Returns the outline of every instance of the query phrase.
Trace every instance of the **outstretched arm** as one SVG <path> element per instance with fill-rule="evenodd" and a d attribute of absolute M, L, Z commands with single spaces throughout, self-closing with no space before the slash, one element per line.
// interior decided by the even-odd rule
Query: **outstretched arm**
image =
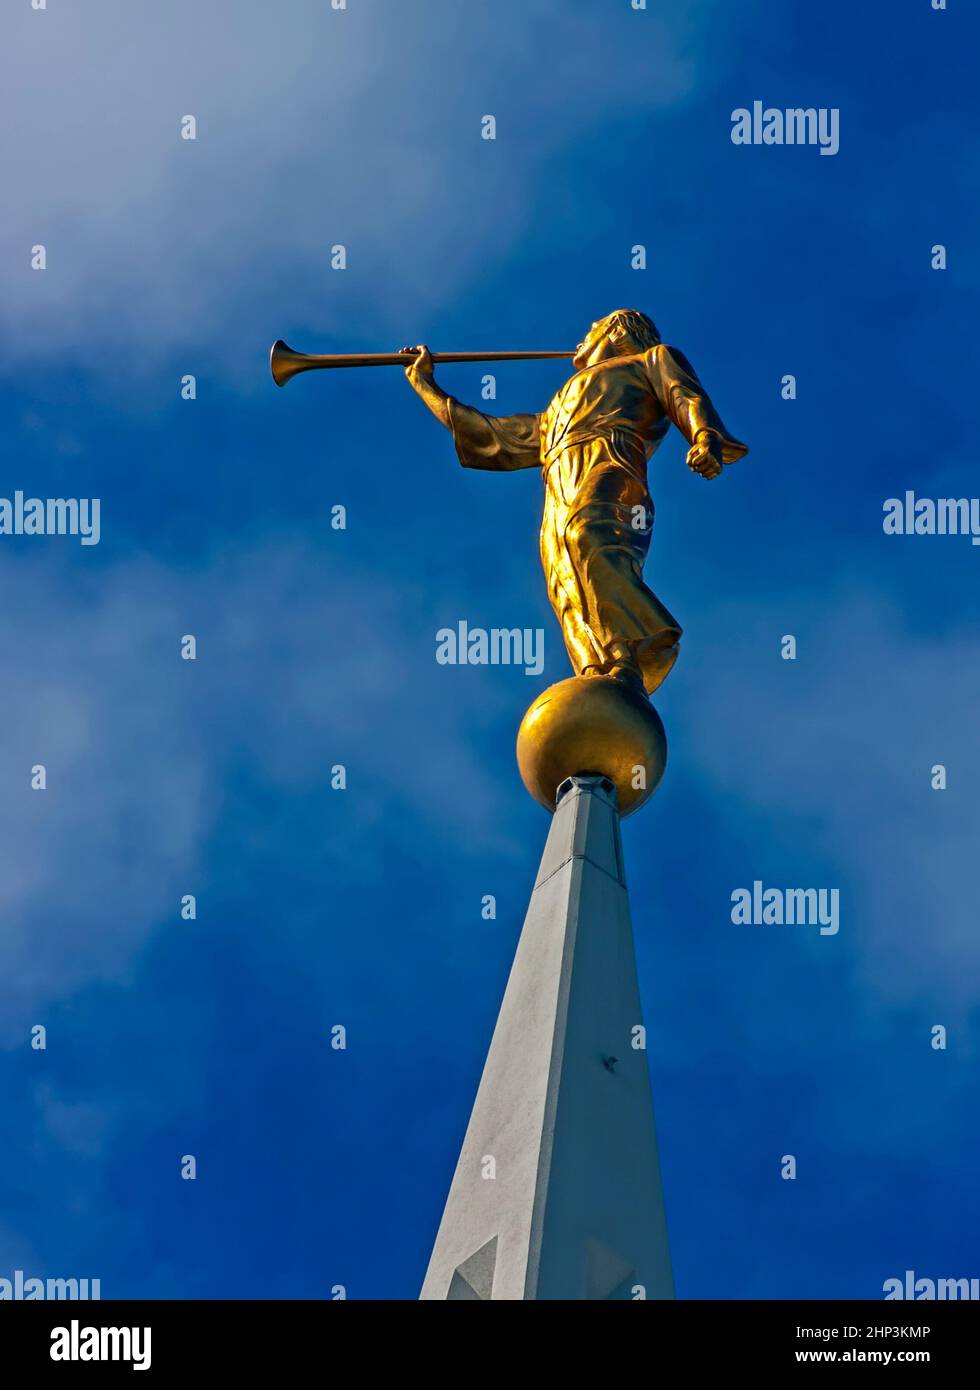
<path fill-rule="evenodd" d="M 497 471 L 507 471 L 540 466 L 540 448 L 537 415 L 490 416 L 463 404 L 445 392 L 435 383 L 431 355 L 425 346 L 402 350 L 416 352 L 416 358 L 406 369 L 406 376 L 413 388 L 440 422 L 452 432 L 459 462 L 465 467 Z"/>
<path fill-rule="evenodd" d="M 647 358 L 654 389 L 665 412 L 690 445 L 687 461 L 692 470 L 709 480 L 720 475 L 723 465 L 732 463 L 748 452 L 748 447 L 733 437 L 726 428 L 691 365 L 683 354 L 674 348 L 658 345 L 649 352 Z"/>
<path fill-rule="evenodd" d="M 404 352 L 414 352 L 416 356 L 413 362 L 405 368 L 406 377 L 412 387 L 437 419 L 447 428 L 451 428 L 449 409 L 450 396 L 438 386 L 434 379 L 434 367 L 429 349 L 423 345 L 400 349 Z"/>

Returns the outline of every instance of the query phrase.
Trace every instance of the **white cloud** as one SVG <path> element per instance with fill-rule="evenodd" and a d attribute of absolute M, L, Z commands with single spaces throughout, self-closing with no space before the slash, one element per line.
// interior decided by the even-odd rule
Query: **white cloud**
<path fill-rule="evenodd" d="M 777 631 L 772 633 L 771 660 L 760 659 L 759 647 L 720 654 L 711 632 L 722 642 L 759 629 L 759 612 L 722 603 L 702 625 L 700 650 L 690 652 L 689 699 L 675 712 L 701 776 L 733 807 L 773 827 L 794 824 L 801 853 L 816 853 L 838 869 L 849 887 L 840 941 L 858 960 L 865 995 L 894 1003 L 926 1000 L 936 1003 L 938 1022 L 963 1017 L 980 997 L 980 948 L 972 867 L 980 834 L 980 807 L 974 790 L 980 780 L 980 746 L 975 713 L 980 701 L 980 641 L 972 623 L 924 636 L 912 633 L 893 606 L 866 585 L 852 586 L 842 579 L 822 597 L 784 594 L 783 611 L 792 606 L 801 645 L 796 663 L 780 660 Z M 948 767 L 949 790 L 931 790 L 930 771 L 937 762 Z"/>
<path fill-rule="evenodd" d="M 0 829 L 6 849 L 0 886 L 0 1012 L 3 1042 L 21 1046 L 31 1025 L 45 1022 L 44 1005 L 96 980 L 123 981 L 153 929 L 178 920 L 179 899 L 199 882 L 234 767 L 245 764 L 273 798 L 344 795 L 345 817 L 325 853 L 383 870 L 370 829 L 392 815 L 430 823 L 431 846 L 450 833 L 508 859 L 522 854 L 505 812 L 506 787 L 476 757 L 475 727 L 513 713 L 504 683 L 436 666 L 433 623 L 410 586 L 394 590 L 284 539 L 250 553 L 226 554 L 212 569 L 179 573 L 146 561 L 119 565 L 81 583 L 46 562 L 5 563 L 0 643 L 7 654 L 0 760 Z M 337 762 L 348 766 L 348 791 L 329 792 L 329 769 Z M 180 660 L 179 639 L 188 631 L 198 637 L 198 661 Z M 47 768 L 47 790 L 32 790 L 29 769 L 39 762 Z"/>
<path fill-rule="evenodd" d="M 690 22 L 682 13 L 612 16 L 559 0 L 538 0 L 518 11 L 469 6 L 466 25 L 456 24 L 456 0 L 359 0 L 341 12 L 318 0 L 269 5 L 259 0 L 172 0 L 168 5 L 136 6 L 128 0 L 78 0 L 40 13 L 25 6 L 6 16 L 0 78 L 18 129 L 0 164 L 9 221 L 0 248 L 6 273 L 1 313 L 10 365 L 55 355 L 104 372 L 108 349 L 115 376 L 146 370 L 178 348 L 185 362 L 208 345 L 222 347 L 217 370 L 245 382 L 278 323 L 309 324 L 318 334 L 393 333 L 451 303 L 490 259 L 503 258 L 535 212 L 536 188 L 554 155 L 610 111 L 620 120 L 684 98 L 693 85 L 693 64 L 685 49 Z M 349 270 L 330 272 L 327 253 L 336 241 L 349 247 Z M 489 111 L 499 119 L 497 144 L 479 139 L 479 119 Z M 46 244 L 49 268 L 41 274 L 28 269 L 29 248 Z M 178 138 L 179 120 L 188 113 L 199 121 L 196 142 Z M 593 58 L 600 41 L 605 57 L 598 75 Z"/>

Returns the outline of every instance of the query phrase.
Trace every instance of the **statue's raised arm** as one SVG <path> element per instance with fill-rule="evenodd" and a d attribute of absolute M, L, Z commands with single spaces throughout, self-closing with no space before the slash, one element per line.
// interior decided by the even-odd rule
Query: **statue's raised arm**
<path fill-rule="evenodd" d="M 413 388 L 435 416 L 453 435 L 459 461 L 464 467 L 495 471 L 509 471 L 540 466 L 540 452 L 537 415 L 521 414 L 503 417 L 490 416 L 459 401 L 442 390 L 435 382 L 431 354 L 424 345 L 413 349 L 417 356 L 406 368 L 406 377 Z"/>

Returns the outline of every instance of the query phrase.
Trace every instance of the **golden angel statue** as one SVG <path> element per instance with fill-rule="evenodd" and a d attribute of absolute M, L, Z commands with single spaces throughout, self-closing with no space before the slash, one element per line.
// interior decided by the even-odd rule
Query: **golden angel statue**
<path fill-rule="evenodd" d="M 651 693 L 660 685 L 676 660 L 681 629 L 676 619 L 645 584 L 641 572 L 649 548 L 654 510 L 647 483 L 647 463 L 673 423 L 689 443 L 688 466 L 706 480 L 720 476 L 723 467 L 746 455 L 747 447 L 728 432 L 689 362 L 677 349 L 664 345 L 651 319 L 637 310 L 618 310 L 593 323 L 572 359 L 576 370 L 542 413 L 493 417 L 460 402 L 436 386 L 429 349 L 419 346 L 405 376 L 432 412 L 451 432 L 463 467 L 502 471 L 540 467 L 544 482 L 544 507 L 539 550 L 551 600 L 573 668 L 578 675 L 608 675 Z"/>

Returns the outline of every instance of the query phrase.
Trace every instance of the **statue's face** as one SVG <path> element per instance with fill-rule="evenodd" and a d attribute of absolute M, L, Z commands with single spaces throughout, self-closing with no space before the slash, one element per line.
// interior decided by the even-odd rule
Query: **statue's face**
<path fill-rule="evenodd" d="M 573 361 L 573 365 L 577 370 L 614 354 L 617 350 L 609 334 L 608 321 L 604 319 L 593 323 L 588 332 L 577 347 Z"/>

